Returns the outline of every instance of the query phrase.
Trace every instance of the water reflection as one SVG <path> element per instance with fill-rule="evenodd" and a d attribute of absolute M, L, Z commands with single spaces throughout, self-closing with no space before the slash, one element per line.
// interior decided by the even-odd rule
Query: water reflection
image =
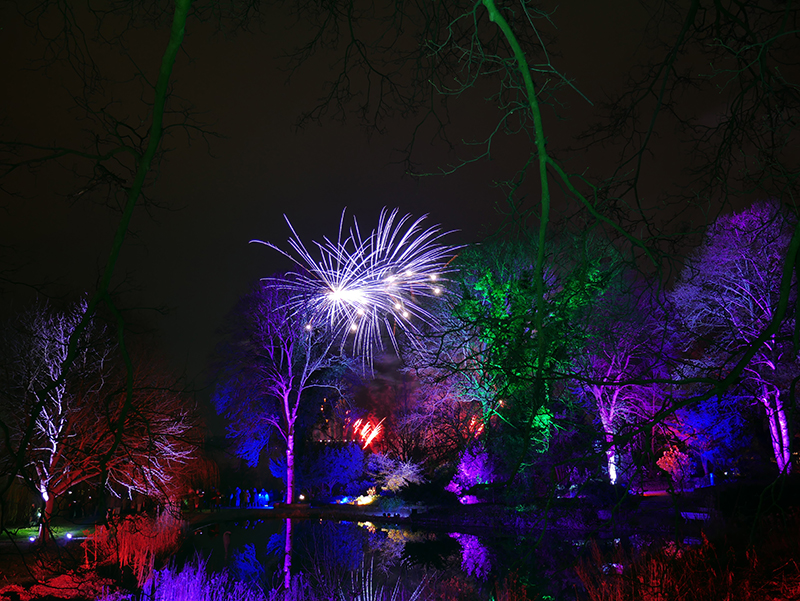
<path fill-rule="evenodd" d="M 555 538 L 542 547 L 523 537 L 415 530 L 385 524 L 286 519 L 222 524 L 214 532 L 229 532 L 229 568 L 237 579 L 257 583 L 265 588 L 292 586 L 292 579 L 300 575 L 315 589 L 329 591 L 359 589 L 366 578 L 390 593 L 397 586 L 409 593 L 425 585 L 430 598 L 467 599 L 489 599 L 502 588 L 510 586 L 534 587 L 538 594 L 559 598 L 576 583 L 573 567 L 582 546 L 572 541 Z M 194 537 L 196 549 L 208 557 L 211 568 L 224 569 L 223 541 L 212 535 L 212 529 L 207 529 Z"/>
<path fill-rule="evenodd" d="M 288 590 L 291 588 L 291 577 L 292 555 L 292 519 L 288 518 L 285 521 L 285 536 L 284 553 L 283 568 L 284 588 Z"/>

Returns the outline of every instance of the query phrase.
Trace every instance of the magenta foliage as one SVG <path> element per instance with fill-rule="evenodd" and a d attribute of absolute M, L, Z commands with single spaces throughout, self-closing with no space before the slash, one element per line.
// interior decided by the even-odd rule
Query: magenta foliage
<path fill-rule="evenodd" d="M 495 481 L 496 476 L 494 467 L 488 453 L 483 446 L 478 445 L 466 450 L 462 454 L 456 473 L 451 481 L 445 488 L 459 496 L 463 504 L 470 504 L 478 501 L 473 495 L 462 496 L 462 494 L 477 484 L 487 484 Z"/>

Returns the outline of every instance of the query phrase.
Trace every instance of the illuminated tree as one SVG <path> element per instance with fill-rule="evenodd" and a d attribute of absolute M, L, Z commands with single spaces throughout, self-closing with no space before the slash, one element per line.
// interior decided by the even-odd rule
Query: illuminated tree
<path fill-rule="evenodd" d="M 573 355 L 577 391 L 599 423 L 604 439 L 607 469 L 610 482 L 616 484 L 619 473 L 620 450 L 618 446 L 621 432 L 626 431 L 625 440 L 630 444 L 635 430 L 650 419 L 664 404 L 666 395 L 662 385 L 652 383 L 654 378 L 667 379 L 666 359 L 670 353 L 666 343 L 667 332 L 662 319 L 660 323 L 656 317 L 660 312 L 657 303 L 651 299 L 647 287 L 627 285 L 619 275 L 612 285 L 588 307 L 590 314 L 584 316 L 586 340 L 579 352 Z"/>
<path fill-rule="evenodd" d="M 424 350 L 412 352 L 405 360 L 428 387 L 446 386 L 458 400 L 470 403 L 479 402 L 482 409 L 481 421 L 484 426 L 493 425 L 496 432 L 507 429 L 504 443 L 510 463 L 525 454 L 531 443 L 540 448 L 545 445 L 549 430 L 548 387 L 541 375 L 543 371 L 552 367 L 554 359 L 549 344 L 556 341 L 546 338 L 543 343 L 534 323 L 537 307 L 534 296 L 531 248 L 524 243 L 495 243 L 464 249 L 457 259 L 457 288 L 437 311 L 437 323 Z M 547 335 L 551 334 L 555 319 L 549 318 Z M 550 284 L 555 287 L 555 277 L 551 271 Z"/>
<path fill-rule="evenodd" d="M 687 449 L 697 456 L 706 475 L 710 474 L 714 465 L 721 466 L 728 462 L 734 461 L 739 454 L 750 445 L 752 438 L 748 425 L 750 415 L 744 398 L 729 393 L 721 398 L 713 396 L 703 401 L 678 409 L 674 415 L 665 420 L 665 425 L 673 437 L 683 443 Z"/>
<path fill-rule="evenodd" d="M 746 351 L 756 344 L 755 352 L 742 373 L 742 382 L 764 408 L 774 455 L 780 473 L 791 472 L 790 437 L 786 408 L 786 381 L 797 373 L 796 356 L 789 346 L 794 325 L 792 318 L 784 318 L 777 329 L 762 341 L 758 340 L 776 318 L 779 308 L 783 267 L 794 224 L 777 202 L 759 202 L 744 211 L 719 218 L 708 232 L 702 244 L 690 258 L 672 295 L 686 336 L 685 346 L 687 350 L 701 349 L 702 358 L 695 362 L 694 369 L 719 377 L 724 376 Z M 791 302 L 796 302 L 793 288 Z"/>
<path fill-rule="evenodd" d="M 3 447 L 10 467 L 2 484 L 1 496 L 5 496 L 16 477 L 21 476 L 33 486 L 42 485 L 48 476 L 37 478 L 27 472 L 28 459 L 44 451 L 35 440 L 40 428 L 56 433 L 64 425 L 52 405 L 61 395 L 65 374 L 74 373 L 73 363 L 82 361 L 82 348 L 98 309 L 104 305 L 115 317 L 118 333 L 116 347 L 128 369 L 125 399 L 117 421 L 108 424 L 114 439 L 106 454 L 97 458 L 103 480 L 107 474 L 107 465 L 121 444 L 123 420 L 133 409 L 133 368 L 124 338 L 125 322 L 111 293 L 117 265 L 135 210 L 147 200 L 146 187 L 152 180 L 152 170 L 163 150 L 161 144 L 165 129 L 184 126 L 179 118 L 171 121 L 172 112 L 167 102 L 173 67 L 182 44 L 191 0 L 174 0 L 171 20 L 167 18 L 168 29 L 161 38 L 163 52 L 156 63 L 137 58 L 130 61 L 135 75 L 123 74 L 113 84 L 133 85 L 131 98 L 142 101 L 138 114 L 128 120 L 132 112 L 128 105 L 120 110 L 122 89 L 111 83 L 100 66 L 109 54 L 109 44 L 125 54 L 131 47 L 121 40 L 118 17 L 127 17 L 130 24 L 138 17 L 117 7 L 107 12 L 71 6 L 69 11 L 49 2 L 19 8 L 17 27 L 30 33 L 41 42 L 42 55 L 30 61 L 53 68 L 59 75 L 70 74 L 58 84 L 74 92 L 74 106 L 64 110 L 77 111 L 90 132 L 83 137 L 56 140 L 28 139 L 20 140 L 5 130 L 0 137 L 0 187 L 3 193 L 18 194 L 13 177 L 21 171 L 63 167 L 74 174 L 74 198 L 96 198 L 120 211 L 95 291 L 89 295 L 79 321 L 71 324 L 69 338 L 63 348 L 61 373 L 56 379 L 40 380 L 25 398 L 17 397 L 16 401 L 28 403 L 26 413 L 6 416 L 2 419 Z M 28 424 L 20 430 L 17 425 L 22 414 L 28 419 Z M 63 171 L 41 180 L 62 180 Z M 109 21 L 114 21 L 115 34 L 107 36 Z M 97 267 L 93 263 L 89 269 L 93 275 Z"/>
<path fill-rule="evenodd" d="M 454 265 L 460 269 L 456 278 L 457 288 L 437 311 L 438 325 L 431 333 L 425 350 L 405 357 L 427 387 L 444 386 L 459 400 L 482 405 L 483 436 L 492 443 L 486 447 L 499 458 L 498 465 L 506 462 L 507 475 L 512 478 L 531 450 L 546 450 L 552 427 L 557 393 L 568 378 L 570 360 L 584 348 L 587 328 L 580 321 L 606 284 L 615 267 L 601 261 L 592 241 L 565 236 L 562 243 L 548 245 L 547 287 L 544 307 L 538 300 L 535 263 L 538 252 L 536 241 L 524 238 L 513 242 L 494 241 L 468 248 L 460 254 Z"/>
<path fill-rule="evenodd" d="M 87 308 L 86 302 L 80 302 L 63 313 L 41 304 L 19 316 L 4 331 L 3 381 L 0 387 L 0 412 L 8 430 L 8 448 L 14 449 L 20 476 L 38 491 L 43 501 L 41 538 L 47 540 L 56 500 L 82 481 L 99 484 L 115 495 L 127 490 L 166 500 L 176 494 L 181 481 L 179 474 L 197 459 L 197 422 L 192 404 L 163 373 L 143 362 L 138 365 L 129 391 L 125 371 L 118 364 L 116 349 L 104 328 L 92 322 L 80 340 L 74 360 L 67 365 L 70 341 Z M 129 393 L 134 409 L 128 410 Z M 27 450 L 21 446 L 24 440 L 29 440 Z M 57 386 L 49 388 L 50 382 L 58 382 Z"/>
<path fill-rule="evenodd" d="M 215 392 L 214 401 L 218 412 L 228 418 L 228 436 L 234 440 L 237 454 L 253 466 L 259 463 L 262 450 L 268 449 L 272 431 L 278 432 L 285 444 L 286 468 L 286 503 L 293 503 L 295 493 L 295 468 L 296 428 L 306 402 L 318 391 L 335 387 L 346 361 L 336 352 L 336 339 L 323 327 L 313 327 L 308 320 L 308 316 L 290 308 L 286 286 L 270 281 L 258 284 L 235 310 L 236 325 L 223 369 L 223 382 Z"/>

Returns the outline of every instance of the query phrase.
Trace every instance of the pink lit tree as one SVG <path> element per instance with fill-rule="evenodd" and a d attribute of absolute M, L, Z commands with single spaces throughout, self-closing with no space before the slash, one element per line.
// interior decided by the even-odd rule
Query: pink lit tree
<path fill-rule="evenodd" d="M 678 311 L 681 325 L 684 329 L 686 350 L 704 349 L 701 357 L 693 362 L 693 369 L 698 373 L 722 378 L 771 324 L 778 310 L 783 266 L 793 229 L 792 221 L 776 202 L 758 202 L 743 212 L 720 217 L 709 230 L 703 243 L 689 260 L 672 294 L 672 299 Z M 764 409 L 774 456 L 780 473 L 791 472 L 790 435 L 785 404 L 786 381 L 797 372 L 796 357 L 785 341 L 790 340 L 794 321 L 788 318 L 780 324 L 780 328 L 762 342 L 742 373 L 742 384 L 754 396 Z M 793 303 L 796 295 L 793 290 L 789 300 Z"/>

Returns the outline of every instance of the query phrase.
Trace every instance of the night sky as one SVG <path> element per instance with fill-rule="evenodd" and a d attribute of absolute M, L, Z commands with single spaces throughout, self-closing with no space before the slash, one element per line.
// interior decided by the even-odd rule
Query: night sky
<path fill-rule="evenodd" d="M 367 228 L 376 222 L 381 207 L 395 207 L 456 232 L 448 240 L 455 244 L 474 241 L 494 231 L 502 220 L 495 207 L 504 197 L 493 182 L 507 176 L 515 146 L 499 147 L 495 160 L 478 163 L 452 176 L 415 179 L 404 174 L 397 150 L 407 145 L 415 118 L 388 121 L 384 135 L 375 134 L 352 117 L 344 123 L 328 120 L 297 130 L 294 125 L 300 113 L 312 106 L 330 69 L 330 57 L 318 56 L 287 82 L 286 60 L 280 57 L 308 33 L 277 8 L 266 9 L 260 31 L 221 32 L 217 24 L 190 20 L 182 53 L 173 72 L 174 92 L 191 103 L 206 124 L 221 136 L 187 143 L 182 135 L 169 138 L 156 183 L 148 192 L 158 206 L 137 209 L 114 283 L 128 307 L 165 308 L 166 315 L 145 309 L 136 318 L 153 329 L 174 366 L 199 383 L 225 316 L 253 281 L 287 266 L 273 250 L 247 242 L 255 237 L 285 246 L 289 232 L 282 215 L 286 215 L 306 241 L 335 235 L 343 207 Z M 81 185 L 69 170 L 80 162 L 70 159 L 29 172 L 19 169 L 5 179 L 0 197 L 1 266 L 15 283 L 1 284 L 0 315 L 5 319 L 31 301 L 34 289 L 60 300 L 91 292 L 104 265 L 119 214 L 92 199 L 68 197 Z M 9 3 L 0 7 L 0 51 L 3 61 L 2 140 L 71 147 L 87 139 L 80 128 L 92 129 L 70 99 L 78 80 L 66 65 L 56 63 L 43 70 L 34 61 L 41 57 L 45 46 Z M 580 1 L 565 3 L 553 16 L 557 38 L 550 47 L 554 63 L 593 102 L 618 89 L 636 61 L 649 55 L 643 39 L 646 17 L 637 2 Z M 550 149 L 566 148 L 594 117 L 595 109 L 574 92 L 564 91 L 561 121 L 549 110 L 544 113 Z M 454 104 L 454 138 L 475 139 L 483 134 L 494 107 L 475 94 Z M 153 79 L 167 38 L 166 26 L 128 32 L 127 42 L 141 69 Z M 108 85 L 107 96 L 120 103 L 114 109 L 135 121 L 143 112 L 135 83 Z M 420 145 L 423 168 L 434 171 L 457 158 L 445 145 L 424 140 Z M 661 166 L 645 185 L 655 196 L 664 181 L 676 178 L 676 157 L 666 154 L 649 159 Z M 131 67 L 121 54 L 106 51 L 99 60 L 106 76 L 125 81 Z M 609 152 L 571 156 L 571 167 L 597 173 L 610 166 Z"/>

